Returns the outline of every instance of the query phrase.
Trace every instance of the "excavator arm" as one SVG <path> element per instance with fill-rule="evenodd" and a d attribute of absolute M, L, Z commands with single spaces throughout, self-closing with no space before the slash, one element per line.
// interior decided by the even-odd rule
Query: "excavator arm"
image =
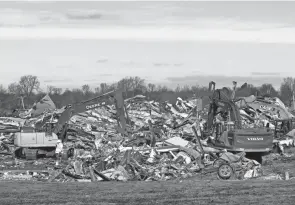
<path fill-rule="evenodd" d="M 116 114 L 118 125 L 118 130 L 122 135 L 126 135 L 127 134 L 126 127 L 126 117 L 124 116 L 128 116 L 124 105 L 124 101 L 121 90 L 116 90 L 118 91 L 113 91 L 106 93 L 102 95 L 86 101 L 81 102 L 68 105 L 67 105 L 59 118 L 57 123 L 53 131 L 56 134 L 60 133 L 59 135 L 62 140 L 64 140 L 65 133 L 67 129 L 70 118 L 76 114 L 95 109 L 103 106 L 115 104 L 116 108 Z"/>
<path fill-rule="evenodd" d="M 210 82 L 209 87 L 209 91 L 213 91 L 211 99 L 211 102 L 209 106 L 208 119 L 207 123 L 208 127 L 208 129 L 211 129 L 213 125 L 214 119 L 214 118 L 218 113 L 218 108 L 221 108 L 222 111 L 225 111 L 230 113 L 230 120 L 235 122 L 236 127 L 239 128 L 241 127 L 241 119 L 239 111 L 233 100 L 235 96 L 235 94 L 233 94 L 229 97 L 224 90 L 225 89 L 216 89 L 215 91 L 215 84 L 214 82 Z M 235 90 L 236 82 L 234 82 L 234 92 Z"/>

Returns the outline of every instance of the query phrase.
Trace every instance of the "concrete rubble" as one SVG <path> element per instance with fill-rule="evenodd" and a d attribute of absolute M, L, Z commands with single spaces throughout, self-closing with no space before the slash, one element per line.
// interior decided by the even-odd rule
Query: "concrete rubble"
<path fill-rule="evenodd" d="M 31 117 L 23 114 L 21 118 L 0 117 L 0 154 L 1 158 L 0 165 L 0 180 L 29 180 L 66 182 L 73 181 L 132 181 L 154 181 L 189 178 L 196 176 L 204 176 L 212 174 L 220 179 L 235 179 L 244 180 L 253 178 L 274 179 L 281 179 L 285 176 L 274 175 L 265 176 L 262 172 L 263 166 L 256 161 L 246 158 L 244 153 L 233 154 L 224 150 L 212 148 L 207 143 L 207 139 L 200 139 L 201 146 L 198 142 L 192 128 L 195 127 L 199 137 L 205 125 L 207 109 L 206 105 L 201 111 L 197 111 L 195 100 L 184 100 L 178 98 L 176 104 L 147 101 L 146 97 L 139 95 L 125 101 L 130 121 L 128 129 L 128 138 L 117 133 L 115 116 L 116 110 L 114 106 L 102 107 L 73 116 L 70 120 L 67 134 L 69 139 L 63 145 L 72 151 L 67 159 L 57 159 L 53 157 L 41 157 L 36 160 L 28 160 L 17 158 L 14 153 L 14 135 L 22 126 L 33 127 L 41 122 L 48 121 L 54 122 L 63 110 L 56 110 L 44 113 L 36 117 Z M 258 98 L 253 95 L 236 102 L 240 109 L 244 127 L 253 127 L 266 126 L 274 130 L 273 120 L 290 117 L 286 107 L 278 98 Z M 295 130 L 276 138 L 273 142 L 279 153 L 283 154 L 286 147 L 294 146 L 294 136 Z M 231 165 L 223 169 L 231 169 L 232 175 L 227 178 L 220 177 L 217 168 L 222 164 Z M 268 109 L 265 104 L 277 105 L 278 111 L 273 107 Z"/>

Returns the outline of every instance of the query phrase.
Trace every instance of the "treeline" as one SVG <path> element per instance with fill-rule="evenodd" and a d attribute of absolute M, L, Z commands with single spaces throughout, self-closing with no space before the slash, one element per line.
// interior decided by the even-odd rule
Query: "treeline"
<path fill-rule="evenodd" d="M 197 85 L 191 86 L 179 86 L 175 89 L 171 89 L 166 86 L 149 83 L 139 77 L 126 77 L 117 82 L 112 84 L 102 83 L 97 87 L 93 88 L 86 84 L 80 88 L 68 89 L 63 90 L 62 88 L 52 86 L 48 86 L 46 90 L 40 89 L 40 83 L 37 77 L 37 76 L 29 75 L 25 76 L 22 76 L 18 82 L 12 83 L 6 88 L 0 84 L 0 106 L 1 110 L 10 110 L 28 108 L 32 107 L 33 103 L 38 101 L 48 93 L 58 108 L 71 103 L 84 101 L 112 90 L 120 88 L 123 90 L 123 94 L 125 98 L 133 97 L 133 96 L 141 94 L 146 96 L 150 100 L 175 102 L 178 96 L 184 99 L 194 97 L 202 97 L 206 102 L 206 100 L 210 94 L 208 90 L 208 86 L 201 86 Z M 295 78 L 289 77 L 283 80 L 279 90 L 277 90 L 269 83 L 261 84 L 263 85 L 257 87 L 248 83 L 246 86 L 240 87 L 244 82 L 240 82 L 236 92 L 237 97 L 253 95 L 258 95 L 262 96 L 267 95 L 273 97 L 278 97 L 288 106 L 290 106 L 292 101 L 292 94 L 295 90 Z"/>

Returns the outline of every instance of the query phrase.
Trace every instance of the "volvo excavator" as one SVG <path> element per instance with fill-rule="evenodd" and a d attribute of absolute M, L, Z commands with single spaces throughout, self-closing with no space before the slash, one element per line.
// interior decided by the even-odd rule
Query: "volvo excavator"
<path fill-rule="evenodd" d="M 246 152 L 249 158 L 255 159 L 256 161 L 261 162 L 262 160 L 262 155 L 272 150 L 273 142 L 273 133 L 270 129 L 264 128 L 242 128 L 242 122 L 239 110 L 234 100 L 235 96 L 236 87 L 236 83 L 234 81 L 234 87 L 233 91 L 232 96 L 229 96 L 226 91 L 226 89 L 215 89 L 215 82 L 211 81 L 209 85 L 209 90 L 214 92 L 210 98 L 210 102 L 208 114 L 208 118 L 206 131 L 206 135 L 212 136 L 210 143 L 212 147 L 225 149 L 234 153 L 239 152 Z"/>
<path fill-rule="evenodd" d="M 24 157 L 29 160 L 30 159 L 36 159 L 38 155 L 45 155 L 50 156 L 54 155 L 54 151 L 58 140 L 65 142 L 67 141 L 67 131 L 69 126 L 68 122 L 71 118 L 73 116 L 80 113 L 98 108 L 104 106 L 115 104 L 116 109 L 117 127 L 117 131 L 121 133 L 123 136 L 127 136 L 127 123 L 128 115 L 124 105 L 124 101 L 123 96 L 121 90 L 117 90 L 106 93 L 102 95 L 86 101 L 77 103 L 70 104 L 64 107 L 62 112 L 59 118 L 57 123 L 43 122 L 36 127 L 22 127 L 20 132 L 16 133 L 14 139 L 14 144 L 18 147 L 15 152 L 15 157 Z M 43 131 L 39 132 L 41 127 Z"/>

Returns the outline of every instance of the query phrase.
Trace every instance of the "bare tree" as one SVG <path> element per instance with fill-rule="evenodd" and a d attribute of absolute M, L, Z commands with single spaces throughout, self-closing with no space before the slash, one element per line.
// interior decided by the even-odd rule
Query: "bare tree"
<path fill-rule="evenodd" d="M 181 91 L 185 92 L 189 92 L 190 91 L 190 87 L 188 85 L 184 85 L 181 89 Z"/>
<path fill-rule="evenodd" d="M 292 103 L 295 90 L 295 79 L 291 77 L 286 77 L 288 78 L 284 78 L 280 88 L 280 93 L 281 99 L 287 103 L 287 104 L 291 105 L 291 103 Z"/>
<path fill-rule="evenodd" d="M 71 92 L 73 93 L 77 93 L 81 94 L 82 93 L 83 95 L 83 91 L 81 89 L 77 88 L 73 88 Z"/>
<path fill-rule="evenodd" d="M 126 98 L 127 96 L 129 91 L 132 91 L 133 87 L 131 86 L 133 85 L 132 78 L 127 78 L 127 77 L 122 79 L 117 83 L 117 87 L 123 91 L 125 95 Z"/>
<path fill-rule="evenodd" d="M 82 86 L 82 90 L 85 95 L 90 93 L 90 86 L 87 84 L 86 84 Z"/>
<path fill-rule="evenodd" d="M 154 92 L 156 87 L 156 85 L 151 83 L 149 83 L 148 86 L 148 91 L 150 92 Z"/>
<path fill-rule="evenodd" d="M 156 87 L 156 91 L 160 92 L 162 90 L 162 86 L 161 85 L 157 85 Z"/>
<path fill-rule="evenodd" d="M 53 86 L 47 86 L 47 93 L 52 94 L 53 94 L 55 87 Z"/>
<path fill-rule="evenodd" d="M 22 93 L 23 94 L 28 97 L 30 97 L 32 95 L 33 91 L 38 91 L 40 86 L 40 83 L 37 77 L 38 76 L 26 75 L 21 77 L 19 82 L 18 85 Z"/>
<path fill-rule="evenodd" d="M 237 88 L 236 93 L 236 97 L 246 97 L 252 95 L 256 95 L 258 91 L 258 90 L 254 85 L 246 83 L 243 84 L 239 87 Z"/>
<path fill-rule="evenodd" d="M 159 85 L 157 87 L 157 91 L 160 92 L 165 92 L 169 91 L 169 90 L 167 86 L 163 86 Z"/>
<path fill-rule="evenodd" d="M 108 92 L 114 90 L 116 90 L 118 88 L 118 84 L 117 83 L 113 83 L 109 85 L 107 85 L 107 90 L 106 91 Z"/>
<path fill-rule="evenodd" d="M 271 85 L 273 84 L 264 84 L 260 87 L 259 88 L 260 93 L 265 95 L 266 94 L 272 96 L 277 96 L 278 93 L 277 92 L 273 86 Z"/>
<path fill-rule="evenodd" d="M 8 88 L 8 92 L 15 95 L 21 95 L 22 93 L 20 86 L 19 87 L 18 83 L 13 83 L 9 84 Z"/>
<path fill-rule="evenodd" d="M 198 95 L 200 90 L 200 86 L 196 84 L 196 85 L 191 86 L 190 90 L 191 90 L 194 95 Z"/>
<path fill-rule="evenodd" d="M 101 93 L 103 94 L 107 91 L 108 87 L 109 86 L 105 83 L 101 83 L 100 86 Z"/>
<path fill-rule="evenodd" d="M 7 90 L 6 90 L 2 84 L 0 84 L 0 93 L 6 93 Z"/>
<path fill-rule="evenodd" d="M 66 94 L 64 95 L 68 94 L 72 92 L 69 88 L 66 88 L 63 94 Z"/>
<path fill-rule="evenodd" d="M 96 94 L 100 93 L 100 87 L 96 87 L 94 90 L 94 91 Z"/>
<path fill-rule="evenodd" d="M 133 97 L 135 94 L 136 90 L 139 90 L 144 91 L 145 89 L 145 80 L 140 78 L 141 77 L 135 76 L 137 77 L 130 77 L 129 80 L 131 84 L 133 93 Z"/>
<path fill-rule="evenodd" d="M 132 86 L 134 90 L 137 89 L 141 89 L 143 88 L 145 84 L 145 80 L 140 78 L 141 77 L 135 76 L 137 77 L 130 77 L 131 83 L 132 81 Z"/>
<path fill-rule="evenodd" d="M 57 95 L 61 95 L 62 91 L 62 88 L 60 88 L 54 87 L 53 92 L 53 94 Z"/>

